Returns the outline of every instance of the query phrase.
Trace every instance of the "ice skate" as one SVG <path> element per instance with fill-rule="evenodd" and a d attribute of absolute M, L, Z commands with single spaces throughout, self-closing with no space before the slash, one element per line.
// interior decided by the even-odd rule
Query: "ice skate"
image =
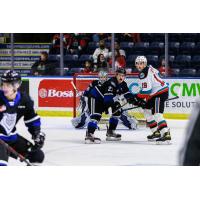
<path fill-rule="evenodd" d="M 120 141 L 121 139 L 121 135 L 120 134 L 116 134 L 114 130 L 107 130 L 106 139 L 108 141 Z"/>
<path fill-rule="evenodd" d="M 152 134 L 147 136 L 148 141 L 154 141 L 162 136 L 161 135 L 158 131 L 156 131 Z"/>
<path fill-rule="evenodd" d="M 157 144 L 171 144 L 171 137 L 170 132 L 166 132 L 165 134 L 164 132 L 164 135 L 158 139 L 156 141 Z"/>
<path fill-rule="evenodd" d="M 91 133 L 88 133 L 88 131 L 86 132 L 85 143 L 88 144 L 100 144 L 101 143 L 101 139 L 96 137 L 93 137 L 95 136 Z"/>

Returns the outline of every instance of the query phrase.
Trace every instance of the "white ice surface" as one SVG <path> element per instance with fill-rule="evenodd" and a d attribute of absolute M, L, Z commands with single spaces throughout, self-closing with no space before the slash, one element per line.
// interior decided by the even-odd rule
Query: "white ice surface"
<path fill-rule="evenodd" d="M 101 144 L 84 144 L 85 129 L 80 130 L 76 130 L 72 127 L 70 118 L 58 117 L 42 117 L 42 129 L 46 134 L 46 142 L 44 148 L 43 147 L 46 157 L 43 166 L 61 166 L 78 165 L 95 165 L 118 166 L 124 166 L 145 165 L 149 166 L 164 165 L 164 166 L 171 165 L 178 165 L 178 155 L 184 139 L 185 129 L 188 120 L 167 120 L 169 126 L 171 130 L 172 140 L 172 145 L 157 145 L 146 140 L 146 136 L 151 132 L 147 127 L 140 127 L 137 131 L 124 130 L 121 129 L 116 132 L 122 134 L 122 141 L 114 142 L 109 142 L 105 141 L 106 130 L 96 131 L 95 135 L 101 138 L 102 142 Z M 18 132 L 30 139 L 30 135 L 23 123 L 22 119 L 17 126 Z M 25 165 L 17 160 L 10 158 L 9 161 L 9 165 Z"/>

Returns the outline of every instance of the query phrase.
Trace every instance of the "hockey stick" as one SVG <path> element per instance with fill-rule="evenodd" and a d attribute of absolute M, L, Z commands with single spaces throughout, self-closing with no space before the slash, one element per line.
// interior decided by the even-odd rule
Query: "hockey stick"
<path fill-rule="evenodd" d="M 23 156 L 10 146 L 2 140 L 0 138 L 0 144 L 4 146 L 9 152 L 14 154 L 16 157 L 20 159 L 20 161 L 24 162 L 28 165 L 26 166 L 35 166 L 32 164 Z"/>
<path fill-rule="evenodd" d="M 126 111 L 130 110 L 135 109 L 140 107 L 138 106 L 134 107 L 125 109 L 122 109 L 122 113 L 124 111 Z M 179 98 L 179 96 L 175 96 L 177 97 L 173 97 L 166 100 L 167 101 L 169 101 L 174 100 Z"/>
<path fill-rule="evenodd" d="M 126 105 L 129 103 L 127 102 L 125 103 L 120 107 L 113 113 L 112 114 L 112 115 L 116 113 Z M 122 109 L 122 111 L 123 111 L 123 110 Z"/>

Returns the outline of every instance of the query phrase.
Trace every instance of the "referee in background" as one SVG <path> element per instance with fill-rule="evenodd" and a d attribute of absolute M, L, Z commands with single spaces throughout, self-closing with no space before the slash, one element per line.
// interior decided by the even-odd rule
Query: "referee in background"
<path fill-rule="evenodd" d="M 191 114 L 190 120 L 189 120 L 186 132 L 186 136 L 184 145 L 181 150 L 180 155 L 180 165 L 187 166 L 199 166 L 200 164 L 200 99 L 198 99 L 197 102 L 196 102 Z"/>

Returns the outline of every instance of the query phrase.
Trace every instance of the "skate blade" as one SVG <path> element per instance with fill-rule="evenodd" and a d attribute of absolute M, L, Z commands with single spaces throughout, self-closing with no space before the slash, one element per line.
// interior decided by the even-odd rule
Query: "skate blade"
<path fill-rule="evenodd" d="M 106 138 L 106 141 L 121 141 L 121 138 Z"/>
<path fill-rule="evenodd" d="M 93 141 L 89 140 L 85 140 L 85 144 L 100 144 L 102 142 L 99 140 Z"/>
<path fill-rule="evenodd" d="M 171 143 L 172 145 L 171 140 L 166 140 L 168 141 L 156 141 L 156 144 L 159 145 L 171 145 Z"/>
<path fill-rule="evenodd" d="M 159 138 L 153 138 L 155 139 L 146 139 L 150 142 L 154 142 L 157 141 L 155 140 Z"/>

